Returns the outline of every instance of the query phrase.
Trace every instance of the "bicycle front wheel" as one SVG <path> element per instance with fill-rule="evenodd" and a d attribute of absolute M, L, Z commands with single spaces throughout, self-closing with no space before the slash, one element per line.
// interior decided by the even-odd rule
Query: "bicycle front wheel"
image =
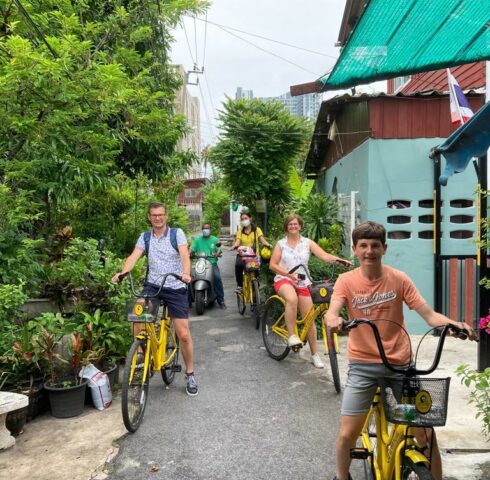
<path fill-rule="evenodd" d="M 327 331 L 328 353 L 329 359 L 334 386 L 337 393 L 340 393 L 341 389 L 341 385 L 337 354 L 336 348 L 335 335 L 337 334 L 332 333 L 327 326 Z"/>
<path fill-rule="evenodd" d="M 260 294 L 258 280 L 253 278 L 252 285 L 252 300 L 253 310 L 252 308 L 253 313 L 255 328 L 258 330 L 260 326 Z"/>
<path fill-rule="evenodd" d="M 262 318 L 262 334 L 264 345 L 270 357 L 278 361 L 283 360 L 288 354 L 290 350 L 287 344 L 288 335 L 285 320 L 285 307 L 284 302 L 279 296 L 271 296 L 264 305 L 264 310 Z"/>
<path fill-rule="evenodd" d="M 127 355 L 122 384 L 122 413 L 124 424 L 128 431 L 134 433 L 138 428 L 143 418 L 144 413 L 148 398 L 149 383 L 152 365 L 151 350 L 148 364 L 145 370 L 145 361 L 147 346 L 146 340 L 135 338 Z"/>
<path fill-rule="evenodd" d="M 176 367 L 178 363 L 179 351 L 179 343 L 178 338 L 176 334 L 173 322 L 168 326 L 166 324 L 167 331 L 166 350 L 166 354 L 165 359 L 167 359 L 173 354 L 172 359 L 166 364 L 162 367 L 161 371 L 162 379 L 166 385 L 170 385 L 174 380 L 176 371 Z M 173 355 L 174 350 L 175 352 Z"/>
<path fill-rule="evenodd" d="M 406 457 L 404 460 L 404 463 L 402 473 L 402 480 L 432 480 L 432 476 L 427 464 L 423 463 L 414 463 L 410 458 Z"/>

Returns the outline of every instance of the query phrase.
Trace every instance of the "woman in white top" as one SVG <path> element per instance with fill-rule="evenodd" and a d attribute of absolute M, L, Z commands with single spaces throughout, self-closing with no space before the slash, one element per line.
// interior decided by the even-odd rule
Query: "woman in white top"
<path fill-rule="evenodd" d="M 303 279 L 299 279 L 298 274 L 305 273 L 302 267 L 292 274 L 287 273 L 299 264 L 308 265 L 310 252 L 326 262 L 337 262 L 351 266 L 350 262 L 325 252 L 318 244 L 300 234 L 304 222 L 299 215 L 294 214 L 287 216 L 284 222 L 284 229 L 288 235 L 279 241 L 273 251 L 269 265 L 271 270 L 276 273 L 274 280 L 274 290 L 286 301 L 285 314 L 285 321 L 289 336 L 288 346 L 302 345 L 301 340 L 295 335 L 295 327 L 298 308 L 303 318 L 313 303 L 308 287 L 311 283 L 307 276 Z M 323 368 L 324 365 L 318 353 L 316 327 L 314 323 L 307 334 L 307 338 L 311 353 L 311 362 L 318 368 Z"/>

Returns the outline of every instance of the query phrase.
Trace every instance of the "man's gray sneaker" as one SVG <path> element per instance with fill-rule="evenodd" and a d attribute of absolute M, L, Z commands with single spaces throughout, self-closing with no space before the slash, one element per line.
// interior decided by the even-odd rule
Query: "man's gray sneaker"
<path fill-rule="evenodd" d="M 189 374 L 185 374 L 186 385 L 186 393 L 190 396 L 196 396 L 198 393 L 198 387 L 193 373 Z"/>

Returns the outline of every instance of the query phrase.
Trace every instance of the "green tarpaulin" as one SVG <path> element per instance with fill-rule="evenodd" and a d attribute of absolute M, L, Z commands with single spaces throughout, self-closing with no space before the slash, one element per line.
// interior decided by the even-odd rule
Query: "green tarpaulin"
<path fill-rule="evenodd" d="M 320 79 L 324 90 L 346 88 L 379 80 L 396 77 L 484 60 L 490 59 L 490 0 L 366 0 L 367 5 L 331 73 Z"/>

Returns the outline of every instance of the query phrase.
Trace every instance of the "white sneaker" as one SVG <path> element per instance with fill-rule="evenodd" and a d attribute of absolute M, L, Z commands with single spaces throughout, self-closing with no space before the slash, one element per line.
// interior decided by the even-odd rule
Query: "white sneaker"
<path fill-rule="evenodd" d="M 299 346 L 297 347 L 302 347 L 303 345 L 302 341 L 295 335 L 293 333 L 288 339 L 288 347 L 294 347 Z"/>
<path fill-rule="evenodd" d="M 317 368 L 324 368 L 324 364 L 320 357 L 321 356 L 317 353 L 311 356 L 311 363 Z"/>

